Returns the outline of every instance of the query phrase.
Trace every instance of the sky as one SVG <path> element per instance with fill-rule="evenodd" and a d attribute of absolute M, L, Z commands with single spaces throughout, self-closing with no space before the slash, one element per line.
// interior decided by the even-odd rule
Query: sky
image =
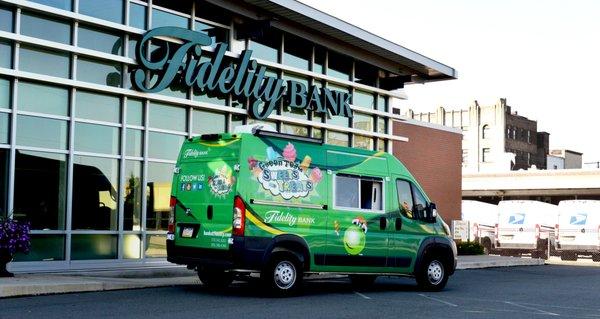
<path fill-rule="evenodd" d="M 404 88 L 409 98 L 400 104 L 403 112 L 407 108 L 422 112 L 433 111 L 440 105 L 448 109 L 467 109 L 476 99 L 480 105 L 492 105 L 500 98 L 506 98 L 513 111 L 538 122 L 538 131 L 550 132 L 550 148 L 565 148 L 584 153 L 584 162 L 600 161 L 600 33 L 600 0 L 367 0 L 300 0 L 304 3 L 458 70 L 458 80 L 408 85 Z"/>

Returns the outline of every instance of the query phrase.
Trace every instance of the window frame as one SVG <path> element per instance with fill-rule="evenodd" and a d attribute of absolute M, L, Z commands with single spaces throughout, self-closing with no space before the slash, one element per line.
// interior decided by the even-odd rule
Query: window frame
<path fill-rule="evenodd" d="M 334 174 L 332 186 L 332 201 L 334 210 L 345 211 L 358 212 L 376 214 L 384 214 L 386 211 L 386 188 L 385 177 L 370 175 L 359 175 L 355 174 L 341 173 L 338 172 Z M 352 207 L 338 206 L 336 193 L 337 187 L 337 179 L 339 175 L 345 177 L 356 178 L 358 182 L 358 193 L 359 203 L 360 205 L 361 191 L 361 185 L 360 181 L 364 179 L 365 180 L 377 181 L 381 182 L 382 187 L 381 194 L 381 209 L 365 209 L 357 207 Z"/>

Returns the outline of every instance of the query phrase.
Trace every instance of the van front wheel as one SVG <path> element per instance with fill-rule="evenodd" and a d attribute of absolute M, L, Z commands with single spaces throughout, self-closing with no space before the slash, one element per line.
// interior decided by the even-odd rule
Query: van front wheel
<path fill-rule="evenodd" d="M 273 256 L 265 268 L 261 273 L 261 279 L 270 292 L 282 295 L 289 295 L 295 293 L 301 284 L 303 276 L 302 268 L 300 263 L 294 255 L 290 253 L 280 253 Z"/>
<path fill-rule="evenodd" d="M 445 286 L 448 280 L 448 275 L 443 262 L 438 256 L 427 256 L 424 261 L 421 265 L 416 277 L 417 285 L 422 289 L 428 291 L 438 291 L 442 290 Z"/>
<path fill-rule="evenodd" d="M 209 288 L 214 289 L 219 289 L 228 287 L 232 283 L 233 279 L 233 274 L 230 272 L 221 271 L 217 270 L 199 270 L 198 273 L 199 278 L 203 285 Z"/>

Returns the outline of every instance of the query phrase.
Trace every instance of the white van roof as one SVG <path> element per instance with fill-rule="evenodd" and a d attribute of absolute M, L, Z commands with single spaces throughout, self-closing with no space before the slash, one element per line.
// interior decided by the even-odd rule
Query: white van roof
<path fill-rule="evenodd" d="M 483 224 L 493 224 L 497 223 L 498 217 L 498 209 L 497 205 L 492 204 L 484 202 L 472 200 L 462 200 L 461 219 L 466 220 Z"/>

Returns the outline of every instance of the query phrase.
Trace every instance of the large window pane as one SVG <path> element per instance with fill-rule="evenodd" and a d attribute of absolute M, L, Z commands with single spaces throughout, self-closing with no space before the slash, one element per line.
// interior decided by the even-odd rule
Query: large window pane
<path fill-rule="evenodd" d="M 292 107 L 287 103 L 285 99 L 284 99 L 282 111 L 282 115 L 295 118 L 303 119 L 307 120 L 307 115 L 305 109 L 302 108 Z M 308 90 L 309 86 L 308 80 L 309 79 L 289 74 L 284 74 L 283 79 L 286 83 L 290 80 L 300 83 Z M 296 101 L 299 102 L 301 101 Z"/>
<path fill-rule="evenodd" d="M 12 68 L 12 44 L 9 42 L 4 41 L 0 40 L 0 67 L 3 68 Z"/>
<path fill-rule="evenodd" d="M 24 35 L 42 39 L 66 44 L 70 44 L 71 40 L 70 23 L 64 21 L 26 12 L 21 13 L 21 26 L 20 32 Z"/>
<path fill-rule="evenodd" d="M 344 80 L 350 80 L 351 76 L 352 68 L 352 59 L 349 57 L 329 50 L 329 53 L 327 75 Z"/>
<path fill-rule="evenodd" d="M 141 258 L 141 239 L 139 235 L 131 234 L 127 234 L 123 236 L 123 257 L 126 259 L 137 259 Z"/>
<path fill-rule="evenodd" d="M 142 155 L 143 132 L 141 130 L 133 129 L 126 129 L 126 133 L 125 152 L 127 156 L 141 157 Z"/>
<path fill-rule="evenodd" d="M 146 235 L 145 256 L 147 257 L 166 257 L 166 235 Z"/>
<path fill-rule="evenodd" d="M 249 41 L 249 49 L 253 50 L 253 57 L 274 62 L 278 62 L 278 55 L 279 49 L 281 45 L 281 35 L 276 32 L 267 32 L 262 38 L 258 39 L 253 39 Z"/>
<path fill-rule="evenodd" d="M 374 87 L 376 87 L 377 83 L 377 79 L 379 75 L 379 69 L 369 64 L 360 61 L 356 61 L 355 68 L 354 81 L 358 83 Z"/>
<path fill-rule="evenodd" d="M 27 111 L 51 114 L 55 115 L 68 116 L 69 100 L 69 93 L 68 89 L 64 88 L 20 81 L 18 85 L 18 110 Z"/>
<path fill-rule="evenodd" d="M 77 151 L 111 154 L 115 155 L 119 153 L 119 128 L 115 127 L 84 123 L 75 123 L 75 131 L 74 135 L 75 139 L 74 143 L 76 152 Z"/>
<path fill-rule="evenodd" d="M 163 104 L 155 103 L 151 103 L 150 107 L 149 116 L 149 126 L 155 128 L 186 132 L 186 109 L 183 107 L 177 107 Z"/>
<path fill-rule="evenodd" d="M 153 158 L 159 159 L 176 160 L 179 154 L 180 148 L 185 138 L 184 136 L 154 132 L 149 132 L 148 139 L 148 157 Z"/>
<path fill-rule="evenodd" d="M 335 178 L 335 205 L 339 207 L 358 208 L 359 206 L 359 179 L 355 177 L 351 177 L 347 176 L 337 175 Z"/>
<path fill-rule="evenodd" d="M 136 28 L 142 29 L 146 29 L 146 13 L 147 7 L 136 3 L 130 2 L 129 21 L 129 25 Z"/>
<path fill-rule="evenodd" d="M 95 50 L 107 53 L 118 55 L 122 54 L 123 41 L 121 35 L 112 33 L 108 31 L 80 25 L 79 27 L 78 40 L 78 46 L 84 48 Z"/>
<path fill-rule="evenodd" d="M 141 230 L 141 226 L 142 184 L 141 185 L 142 177 L 142 162 L 136 161 L 131 161 L 125 161 L 125 179 L 124 192 L 125 196 L 124 201 L 124 223 L 123 230 Z"/>
<path fill-rule="evenodd" d="M 83 14 L 114 22 L 118 23 L 122 23 L 123 19 L 123 0 L 105 0 L 101 1 L 95 0 L 79 0 L 79 12 Z"/>
<path fill-rule="evenodd" d="M 325 62 L 326 50 L 325 48 L 319 46 L 315 46 L 315 52 L 313 68 L 313 72 L 319 73 L 322 74 L 324 73 L 324 66 Z"/>
<path fill-rule="evenodd" d="M 365 136 L 358 135 L 354 135 L 353 141 L 355 149 L 356 148 L 357 148 L 369 150 L 373 150 L 374 141 L 373 138 L 372 138 Z"/>
<path fill-rule="evenodd" d="M 304 126 L 288 124 L 281 124 L 281 133 L 296 135 L 301 136 L 308 136 L 308 127 Z"/>
<path fill-rule="evenodd" d="M 349 127 L 349 122 L 350 118 L 343 116 L 334 115 L 329 118 L 327 118 L 326 122 L 330 124 L 336 125 L 344 127 Z M 339 91 L 347 93 L 349 92 L 348 88 L 332 84 L 327 84 L 327 88 L 334 91 Z"/>
<path fill-rule="evenodd" d="M 64 260 L 65 252 L 65 235 L 37 235 L 31 235 L 31 248 L 28 254 L 18 253 L 14 256 L 14 261 L 47 261 Z"/>
<path fill-rule="evenodd" d="M 66 121 L 21 115 L 17 115 L 17 128 L 16 141 L 17 145 L 38 147 L 42 148 L 59 149 L 67 149 L 67 141 L 68 129 Z"/>
<path fill-rule="evenodd" d="M 74 156 L 73 176 L 72 226 L 73 230 L 82 229 L 105 230 L 118 230 L 118 224 L 117 211 L 118 195 L 119 161 L 115 159 L 83 156 Z"/>
<path fill-rule="evenodd" d="M 204 134 L 221 133 L 225 132 L 225 122 L 226 118 L 225 114 L 216 113 L 197 110 L 193 110 L 193 123 L 192 132 L 195 134 Z"/>
<path fill-rule="evenodd" d="M 227 10 L 222 7 L 212 4 L 206 1 L 198 1 L 195 9 L 195 16 L 203 19 L 216 22 L 225 25 L 229 25 L 232 19 L 230 11 Z"/>
<path fill-rule="evenodd" d="M 129 125 L 134 125 L 143 126 L 143 102 L 138 100 L 131 99 L 127 99 L 127 112 L 126 123 Z"/>
<path fill-rule="evenodd" d="M 206 33 L 212 39 L 212 43 L 211 47 L 215 47 L 217 43 L 224 43 L 228 44 L 229 42 L 228 30 L 223 28 L 210 25 L 199 21 L 194 22 L 195 31 Z"/>
<path fill-rule="evenodd" d="M 95 60 L 79 57 L 77 64 L 77 80 L 88 82 L 117 87 L 120 87 L 121 83 L 121 64 L 114 62 L 102 62 Z"/>
<path fill-rule="evenodd" d="M 10 108 L 11 87 L 11 83 L 8 79 L 0 78 L 0 108 L 2 108 L 6 109 Z"/>
<path fill-rule="evenodd" d="M 71 260 L 78 260 L 101 259 L 117 259 L 118 235 L 99 234 L 87 235 L 89 234 L 72 234 L 71 253 Z"/>
<path fill-rule="evenodd" d="M 83 91 L 77 91 L 76 96 L 76 100 L 75 117 L 80 118 L 101 121 L 112 122 L 116 123 L 120 122 L 120 101 L 118 97 L 102 94 L 94 93 Z"/>
<path fill-rule="evenodd" d="M 386 120 L 384 117 L 378 117 L 377 122 L 377 132 L 380 133 L 386 134 L 387 133 L 387 129 Z"/>
<path fill-rule="evenodd" d="M 69 11 L 73 10 L 72 9 L 72 0 L 28 0 L 34 2 L 35 2 L 49 6 Z"/>
<path fill-rule="evenodd" d="M 383 96 L 378 96 L 377 101 L 377 110 L 382 111 L 387 111 L 387 98 Z"/>
<path fill-rule="evenodd" d="M 15 171 L 14 216 L 19 219 L 30 220 L 32 229 L 37 230 L 47 229 L 58 230 L 65 230 L 65 220 L 67 185 L 67 155 L 18 150 L 16 154 Z"/>
<path fill-rule="evenodd" d="M 348 134 L 332 131 L 327 131 L 327 144 L 337 145 L 342 146 L 348 146 L 349 142 L 349 138 Z"/>
<path fill-rule="evenodd" d="M 69 53 L 52 51 L 39 48 L 22 45 L 19 50 L 19 70 L 64 78 L 69 78 L 70 69 L 69 58 Z"/>
<path fill-rule="evenodd" d="M 168 223 L 169 205 L 174 164 L 148 162 L 148 166 L 147 201 L 147 213 L 146 222 L 147 230 L 166 230 Z"/>
<path fill-rule="evenodd" d="M 353 120 L 354 124 L 353 127 L 362 130 L 369 131 L 373 131 L 373 117 L 370 115 L 358 113 L 354 113 Z"/>
<path fill-rule="evenodd" d="M 240 114 L 232 114 L 231 117 L 231 127 L 229 128 L 229 132 L 231 133 L 235 132 L 235 129 L 239 126 L 245 125 L 244 124 L 245 116 Z"/>
<path fill-rule="evenodd" d="M 12 10 L 8 8 L 0 7 L 0 30 L 2 31 L 13 32 L 13 14 Z"/>
<path fill-rule="evenodd" d="M 374 95 L 371 93 L 359 90 L 355 90 L 353 94 L 352 100 L 352 104 L 356 106 L 367 108 L 371 109 L 374 108 L 375 100 Z"/>
<path fill-rule="evenodd" d="M 0 149 L 0 217 L 6 217 L 8 214 L 7 210 L 8 194 L 8 189 L 9 167 L 9 149 Z"/>
<path fill-rule="evenodd" d="M 154 28 L 164 26 L 175 26 L 183 28 L 188 28 L 188 18 L 184 17 L 178 15 L 153 8 L 152 13 L 152 27 Z"/>
<path fill-rule="evenodd" d="M 291 34 L 285 32 L 284 45 L 284 49 L 283 64 L 304 70 L 309 70 L 312 52 L 312 44 L 309 42 Z"/>
<path fill-rule="evenodd" d="M 10 117 L 10 113 L 0 113 L 0 144 L 8 144 L 9 142 Z M 0 172 L 2 172 L 1 167 L 0 168 Z"/>

